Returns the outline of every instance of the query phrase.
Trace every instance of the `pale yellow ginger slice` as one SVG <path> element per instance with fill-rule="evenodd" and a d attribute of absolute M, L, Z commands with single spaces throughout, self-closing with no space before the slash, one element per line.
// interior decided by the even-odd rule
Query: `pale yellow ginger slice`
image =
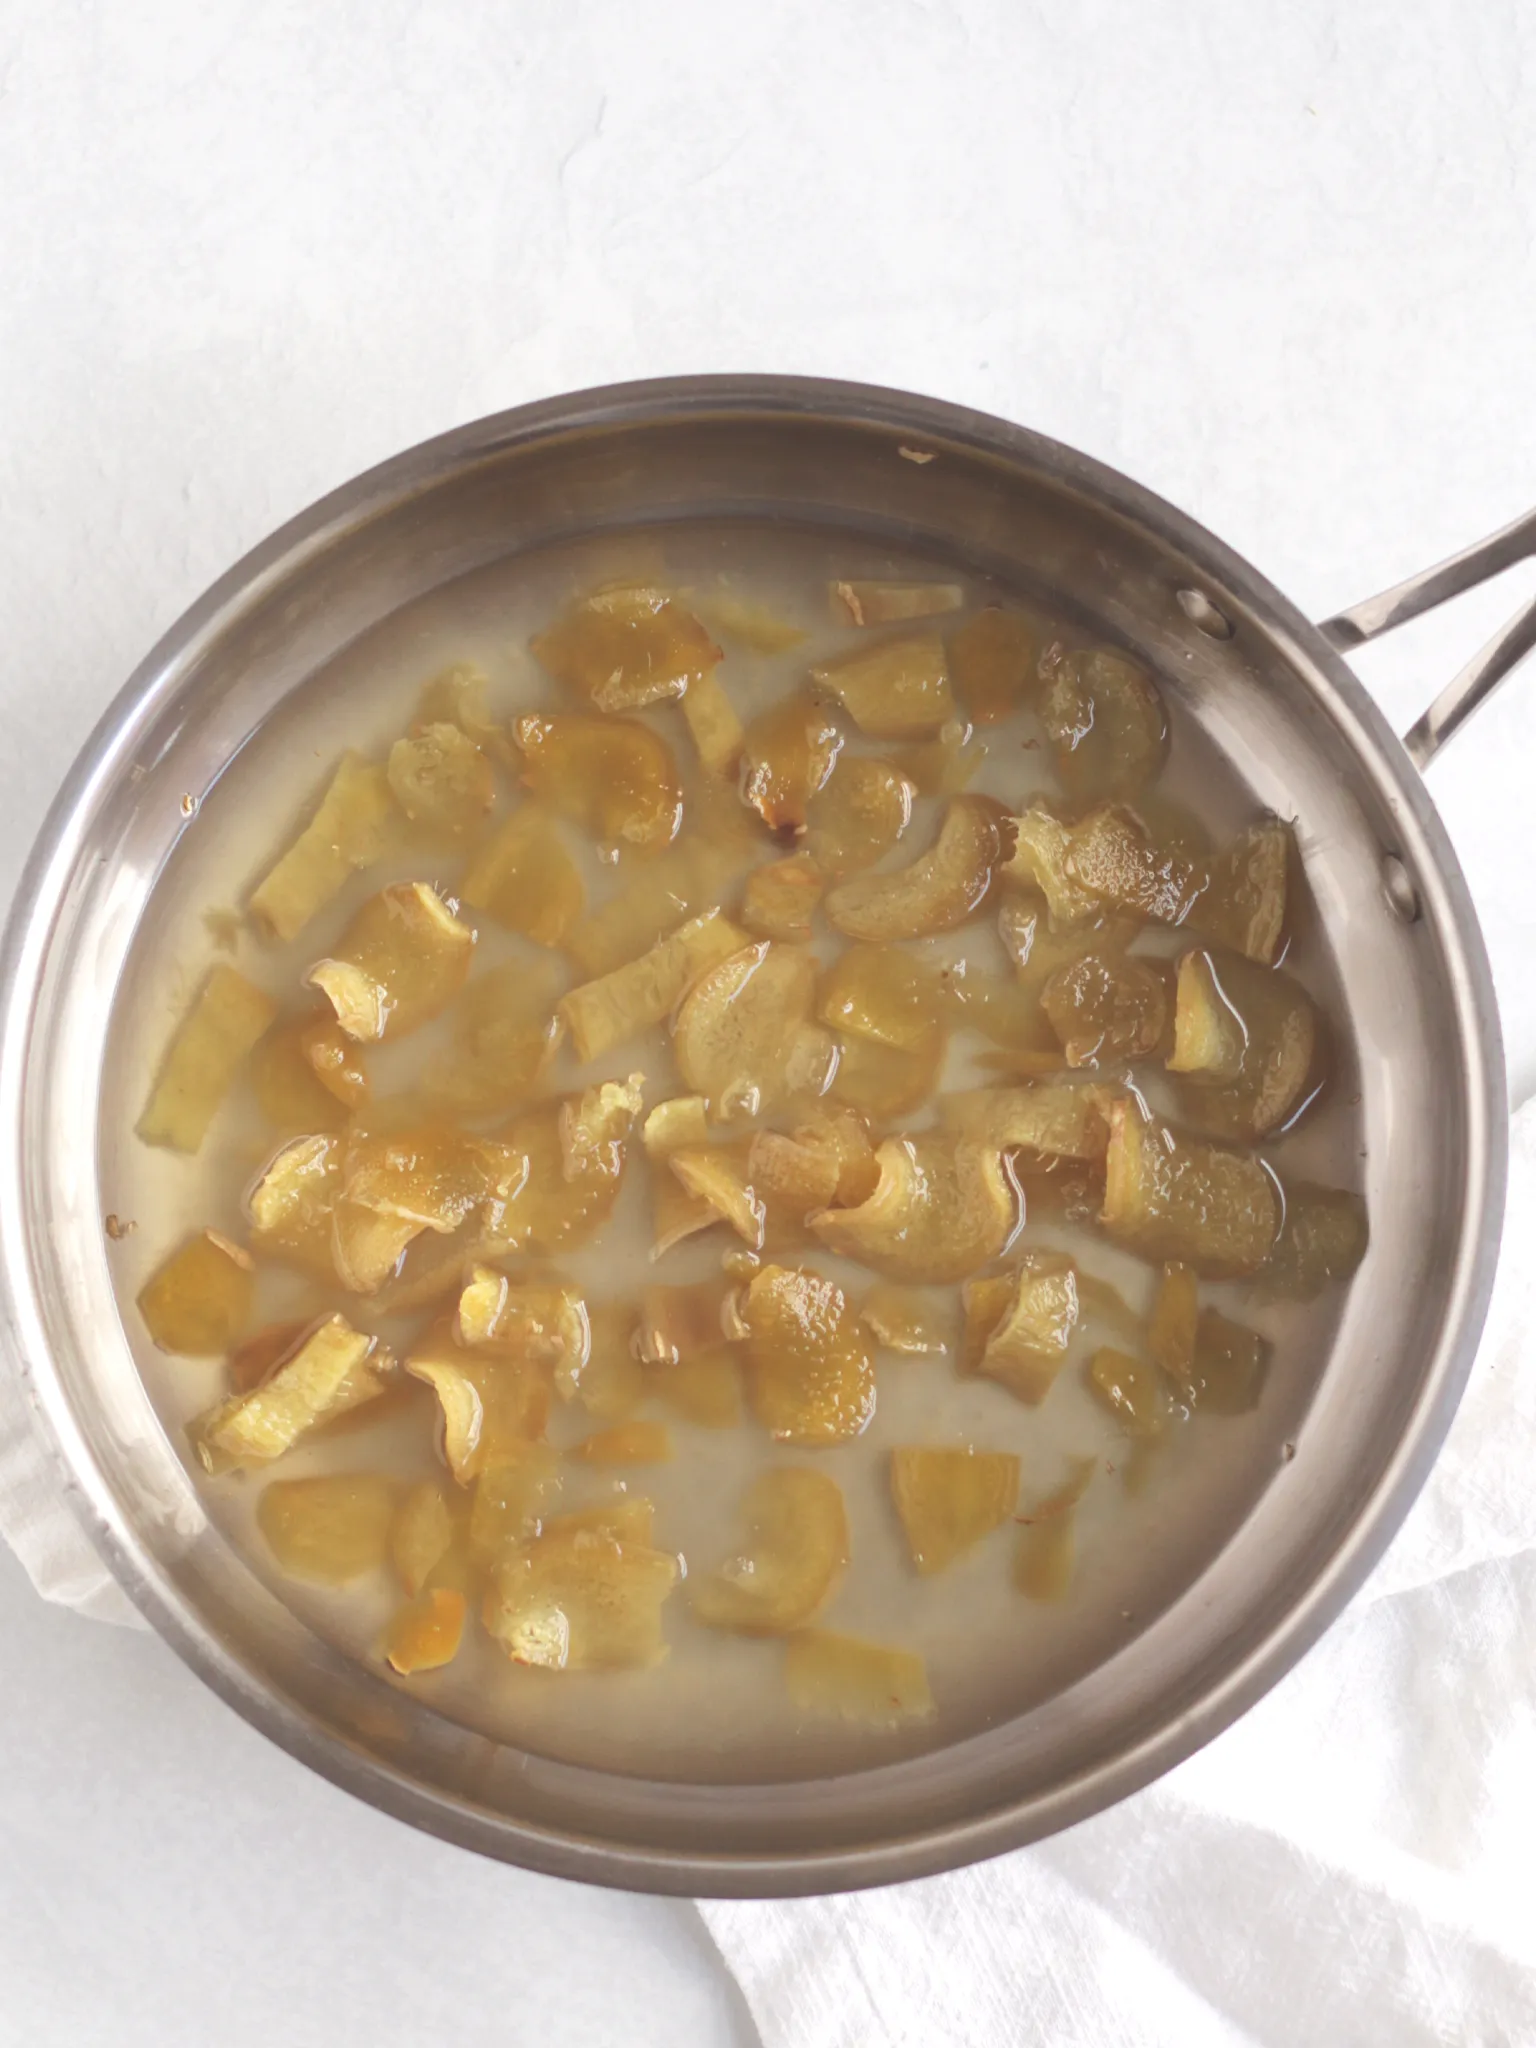
<path fill-rule="evenodd" d="M 678 1559 L 641 1541 L 622 1539 L 604 1528 L 579 1528 L 550 1531 L 503 1554 L 484 1602 L 483 1619 L 488 1631 L 514 1661 L 553 1671 L 647 1667 L 666 1654 L 661 1611 L 678 1580 Z"/>
<path fill-rule="evenodd" d="M 834 1716 L 856 1724 L 881 1728 L 932 1717 L 935 1708 L 923 1658 L 915 1653 L 814 1627 L 792 1634 L 785 1645 L 785 1681 L 792 1702 L 801 1712 Z"/>
<path fill-rule="evenodd" d="M 392 1519 L 389 1537 L 390 1560 L 406 1594 L 417 1596 L 452 1547 L 454 1535 L 453 1518 L 443 1488 L 434 1480 L 424 1480 L 411 1487 L 401 1499 Z"/>
<path fill-rule="evenodd" d="M 1065 1361 L 1079 1317 L 1078 1277 L 1072 1260 L 1062 1254 L 1040 1251 L 1026 1254 L 1013 1278 L 1011 1296 L 986 1341 L 980 1361 L 980 1373 L 998 1381 L 1024 1401 L 1037 1405 L 1052 1388 Z"/>
<path fill-rule="evenodd" d="M 277 1004 L 262 990 L 225 963 L 214 965 L 174 1037 L 137 1130 L 143 1142 L 196 1154 L 235 1077 L 276 1016 Z"/>
<path fill-rule="evenodd" d="M 910 866 L 891 873 L 864 873 L 845 880 L 827 893 L 823 906 L 829 923 L 845 936 L 871 943 L 913 939 L 950 930 L 965 922 L 987 899 L 1002 845 L 994 808 L 986 798 L 960 796 L 948 805 L 936 844 Z"/>
<path fill-rule="evenodd" d="M 882 1347 L 906 1356 L 942 1356 L 951 1348 L 949 1321 L 932 1291 L 883 1283 L 871 1289 L 862 1303 L 859 1313 Z"/>
<path fill-rule="evenodd" d="M 941 1284 L 961 1280 L 1001 1254 L 1015 1236 L 1021 1221 L 1019 1191 L 996 1145 L 968 1141 L 948 1133 L 931 1131 L 884 1141 L 875 1154 L 880 1177 L 872 1194 L 856 1208 L 828 1208 L 811 1214 L 808 1225 L 832 1251 L 864 1263 L 889 1279 L 917 1284 Z"/>
<path fill-rule="evenodd" d="M 708 1207 L 715 1217 L 723 1218 L 750 1249 L 761 1250 L 766 1236 L 766 1204 L 750 1183 L 746 1144 L 694 1147 L 683 1147 L 669 1153 L 665 1162 L 687 1193 Z"/>
<path fill-rule="evenodd" d="M 448 838 L 459 838 L 475 829 L 495 800 L 495 779 L 491 763 L 478 745 L 456 723 L 440 722 L 426 725 L 394 742 L 388 758 L 387 775 L 392 795 L 408 819 Z"/>
<path fill-rule="evenodd" d="M 440 672 L 424 685 L 418 705 L 418 721 L 421 725 L 454 724 L 486 754 L 506 767 L 515 766 L 516 754 L 505 723 L 494 716 L 485 701 L 490 682 L 482 670 L 470 663 L 458 663 Z"/>
<path fill-rule="evenodd" d="M 312 820 L 254 891 L 248 903 L 252 917 L 269 937 L 283 942 L 293 938 L 339 893 L 352 873 L 376 863 L 388 849 L 399 819 L 385 768 L 350 752 L 343 757 Z"/>
<path fill-rule="evenodd" d="M 460 891 L 465 904 L 486 913 L 502 925 L 546 947 L 558 947 L 583 914 L 586 896 L 578 868 L 567 850 L 556 820 L 536 803 L 521 803 L 475 853 L 466 867 Z"/>
<path fill-rule="evenodd" d="M 913 739 L 934 735 L 957 715 L 950 687 L 945 647 L 941 637 L 936 633 L 890 641 L 812 667 L 813 680 L 840 700 L 861 730 L 875 738 Z"/>
<path fill-rule="evenodd" d="M 443 1453 L 453 1477 L 464 1486 L 482 1471 L 521 1456 L 519 1447 L 542 1437 L 547 1422 L 550 1398 L 549 1369 L 520 1357 L 475 1351 L 459 1344 L 451 1321 L 440 1322 L 415 1344 L 405 1360 L 405 1372 L 434 1388 L 443 1415 Z"/>
<path fill-rule="evenodd" d="M 716 1571 L 691 1581 L 690 1605 L 694 1618 L 708 1626 L 757 1635 L 783 1634 L 806 1625 L 826 1606 L 847 1566 L 851 1550 L 842 1490 L 827 1473 L 780 1465 L 761 1474 L 749 1488 L 741 1508 L 746 1540 L 740 1553 Z"/>
<path fill-rule="evenodd" d="M 342 1585 L 379 1568 L 386 1561 L 390 1529 L 399 1494 L 398 1484 L 384 1475 L 369 1473 L 336 1473 L 291 1480 L 273 1480 L 264 1487 L 256 1505 L 257 1526 L 284 1573 L 323 1584 Z"/>
<path fill-rule="evenodd" d="M 666 1019 L 695 978 L 716 962 L 742 949 L 747 937 L 717 910 L 689 920 L 637 959 L 568 993 L 560 1002 L 559 1013 L 570 1030 L 578 1056 L 583 1062 L 594 1060 L 617 1045 Z"/>
<path fill-rule="evenodd" d="M 1144 1118 L 1135 1103 L 1125 1098 L 1110 1106 L 1110 1138 L 1106 1159 L 1106 1189 L 1101 1220 L 1109 1235 L 1144 1256 L 1163 1262 L 1182 1262 L 1214 1277 L 1255 1273 L 1272 1250 L 1281 1226 L 1281 1204 L 1275 1181 L 1255 1155 L 1206 1144 L 1178 1135 L 1155 1119 Z"/>
<path fill-rule="evenodd" d="M 604 712 L 630 711 L 673 699 L 687 699 L 721 659 L 721 651 L 686 607 L 658 588 L 642 586 L 606 588 L 571 607 L 560 620 L 530 643 L 537 661 L 566 688 Z"/>
<path fill-rule="evenodd" d="M 808 1018 L 815 992 L 816 964 L 808 950 L 762 940 L 727 957 L 697 977 L 680 1006 L 673 1027 L 674 1054 L 685 1085 L 709 1099 L 711 1115 L 719 1121 L 769 1112 L 791 1089 L 790 1060 L 805 1042 L 799 1035 Z M 814 1069 L 803 1078 L 814 1085 Z"/>
<path fill-rule="evenodd" d="M 492 1267 L 475 1266 L 459 1296 L 456 1314 L 456 1330 L 459 1341 L 468 1347 L 509 1353 L 579 1376 L 591 1352 L 591 1327 L 584 1298 L 577 1287 L 543 1282 L 517 1282 Z"/>
<path fill-rule="evenodd" d="M 641 1135 L 651 1169 L 650 1180 L 653 1215 L 652 1260 L 658 1259 L 683 1240 L 723 1221 L 722 1212 L 701 1195 L 691 1192 L 666 1164 L 671 1154 L 684 1149 L 705 1150 L 710 1142 L 707 1103 L 702 1096 L 674 1097 L 657 1105 L 647 1117 Z"/>
<path fill-rule="evenodd" d="M 192 1436 L 199 1459 L 210 1473 L 267 1464 L 278 1458 L 315 1427 L 383 1394 L 394 1371 L 394 1355 L 374 1338 L 353 1328 L 341 1315 L 332 1315 L 319 1324 L 299 1349 L 256 1388 L 219 1404 L 193 1424 Z"/>
<path fill-rule="evenodd" d="M 229 1350 L 249 1321 L 254 1292 L 253 1263 L 248 1253 L 217 1230 L 205 1229 L 183 1243 L 156 1271 L 138 1294 L 138 1307 L 154 1343 L 161 1350 L 188 1356 L 221 1356 Z"/>
<path fill-rule="evenodd" d="M 1013 1575 L 1015 1587 L 1032 1599 L 1056 1603 L 1067 1596 L 1076 1566 L 1076 1511 L 1095 1473 L 1097 1462 L 1094 1458 L 1075 1459 L 1067 1481 L 1046 1498 L 1032 1505 L 1022 1521 L 1014 1562 Z"/>
<path fill-rule="evenodd" d="M 1114 1096 L 1102 1087 L 1042 1084 L 961 1091 L 939 1097 L 939 1113 L 946 1127 L 962 1136 L 1008 1149 L 1021 1149 L 1048 1158 L 1065 1158 L 1089 1161 L 1103 1159 L 1109 1140 L 1108 1111 Z"/>
<path fill-rule="evenodd" d="M 707 670 L 690 681 L 681 708 L 703 766 L 713 774 L 725 777 L 735 768 L 743 748 L 744 726 L 715 672 Z"/>
<path fill-rule="evenodd" d="M 1012 1517 L 1018 1493 L 1021 1461 L 1013 1454 L 957 1448 L 900 1447 L 891 1453 L 891 1491 L 916 1569 L 925 1576 L 947 1568 Z"/>
<path fill-rule="evenodd" d="M 354 1040 L 368 1042 L 404 1036 L 445 1010 L 465 984 L 472 958 L 476 935 L 429 886 L 420 882 L 389 886 L 362 906 L 333 954 L 312 966 L 306 979 L 330 1000 L 342 1029 Z"/>
<path fill-rule="evenodd" d="M 596 1176 L 616 1176 L 623 1166 L 623 1149 L 643 1106 L 644 1074 L 631 1073 L 624 1082 L 614 1081 L 597 1084 L 562 1102 L 559 1114 L 559 1137 L 563 1175 L 568 1182 Z"/>
<path fill-rule="evenodd" d="M 441 1587 L 432 1589 L 398 1611 L 390 1623 L 385 1642 L 385 1658 L 397 1673 L 406 1676 L 442 1668 L 454 1660 L 461 1645 L 467 1611 L 465 1595 L 457 1589 Z"/>
<path fill-rule="evenodd" d="M 741 916 L 743 925 L 752 932 L 772 940 L 802 943 L 811 939 L 813 917 L 826 887 L 825 878 L 809 853 L 801 852 L 780 861 L 765 864 L 751 871 L 745 886 Z"/>
<path fill-rule="evenodd" d="M 847 621 L 860 628 L 944 615 L 964 607 L 964 590 L 959 584 L 938 582 L 860 580 L 834 582 L 828 587 L 835 607 Z"/>

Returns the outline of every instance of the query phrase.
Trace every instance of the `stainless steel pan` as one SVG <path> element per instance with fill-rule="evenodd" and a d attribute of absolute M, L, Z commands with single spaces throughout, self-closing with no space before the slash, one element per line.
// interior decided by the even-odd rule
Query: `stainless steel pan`
<path fill-rule="evenodd" d="M 1476 658 L 1400 744 L 1338 654 L 1536 550 L 1536 517 L 1319 629 L 1219 540 L 1134 483 L 1042 437 L 978 413 L 874 389 L 804 379 L 689 379 L 601 390 L 514 411 L 431 441 L 346 485 L 261 545 L 192 608 L 127 683 L 77 761 L 30 859 L 5 941 L 0 1080 L 0 1328 L 80 1521 L 151 1624 L 240 1712 L 310 1765 L 401 1818 L 474 1848 L 554 1873 L 643 1889 L 744 1894 L 825 1890 L 908 1878 L 1016 1846 L 1096 1811 L 1167 1769 L 1238 1715 L 1298 1658 L 1356 1589 L 1408 1508 L 1449 1425 L 1483 1319 L 1497 1246 L 1505 1169 L 1506 1097 L 1498 1023 L 1485 954 L 1459 867 L 1417 771 L 1536 639 L 1535 604 Z M 144 1393 L 117 1316 L 103 1248 L 97 1162 L 100 1082 L 110 1003 L 147 898 L 185 823 L 180 796 L 205 790 L 276 703 L 368 626 L 449 579 L 538 543 L 640 522 L 749 517 L 803 522 L 891 541 L 1054 591 L 1141 653 L 1232 758 L 1259 802 L 1297 819 L 1303 859 L 1359 1044 L 1373 1242 L 1304 1416 L 1277 1416 L 1272 1478 L 1199 1580 L 1086 1676 L 1029 1713 L 915 1760 L 804 1784 L 670 1786 L 553 1762 L 466 1733 L 323 1644 L 267 1591 L 211 1526 Z"/>

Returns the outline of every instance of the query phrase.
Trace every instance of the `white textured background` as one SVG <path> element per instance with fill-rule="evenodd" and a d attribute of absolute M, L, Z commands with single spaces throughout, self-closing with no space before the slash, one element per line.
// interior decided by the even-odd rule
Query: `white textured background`
<path fill-rule="evenodd" d="M 521 4 L 0 0 L 0 860 L 9 883 L 59 776 L 121 678 L 204 584 L 276 523 L 359 468 L 461 419 L 562 389 L 629 376 L 725 368 L 826 372 L 918 388 L 1016 417 L 1130 471 L 1206 521 L 1319 617 L 1504 522 L 1536 499 L 1536 13 L 1527 0 L 1129 0 L 1129 4 L 887 0 L 526 0 Z M 0 1558 L 0 2044 L 292 2043 L 750 2043 L 752 2029 L 688 1907 L 583 1893 L 474 1862 L 360 1809 L 257 1740 L 153 1643 L 42 1611 Z M 1510 689 L 1434 774 L 1485 921 L 1519 1093 L 1536 1081 L 1536 919 L 1525 830 L 1536 751 L 1536 673 Z M 1372 653 L 1362 671 L 1401 727 L 1533 578 L 1504 586 Z"/>

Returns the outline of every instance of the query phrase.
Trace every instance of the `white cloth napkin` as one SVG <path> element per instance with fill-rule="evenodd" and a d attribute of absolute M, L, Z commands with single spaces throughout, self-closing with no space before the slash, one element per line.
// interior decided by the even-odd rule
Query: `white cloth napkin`
<path fill-rule="evenodd" d="M 705 1919 L 771 2048 L 1254 2048 L 1511 2048 L 1536 2042 L 1536 1260 L 1536 1100 L 1515 1117 L 1504 1249 L 1490 1319 L 1465 1399 L 1426 1490 L 1355 1604 L 1296 1670 L 1238 1724 L 1153 1787 L 1068 1833 L 982 1866 L 878 1892 L 791 1902 L 701 1902 Z"/>
<path fill-rule="evenodd" d="M 1294 1673 L 1235 1727 L 1151 1789 L 1052 1841 L 964 1872 L 872 1893 L 793 1902 L 702 1902 L 702 1913 L 771 2048 L 1238 2048 L 1509 2048 L 1536 2043 L 1536 1486 L 1536 1143 L 1536 1100 L 1515 1118 L 1503 1258 L 1486 1336 L 1458 1417 L 1424 1494 L 1356 1604 Z M 44 1596 L 102 1620 L 138 1620 L 62 1502 L 15 1373 L 0 1370 L 0 1529 Z"/>

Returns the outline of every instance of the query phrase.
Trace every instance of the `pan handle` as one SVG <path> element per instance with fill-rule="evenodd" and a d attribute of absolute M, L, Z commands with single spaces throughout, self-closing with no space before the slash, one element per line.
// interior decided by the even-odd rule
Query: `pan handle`
<path fill-rule="evenodd" d="M 1346 651 L 1373 639 L 1484 582 L 1523 559 L 1536 556 L 1536 510 L 1458 554 L 1324 621 L 1319 629 L 1335 648 Z M 1448 740 L 1454 736 L 1536 644 L 1536 601 L 1533 597 L 1471 658 L 1403 737 L 1407 752 L 1421 771 Z"/>

